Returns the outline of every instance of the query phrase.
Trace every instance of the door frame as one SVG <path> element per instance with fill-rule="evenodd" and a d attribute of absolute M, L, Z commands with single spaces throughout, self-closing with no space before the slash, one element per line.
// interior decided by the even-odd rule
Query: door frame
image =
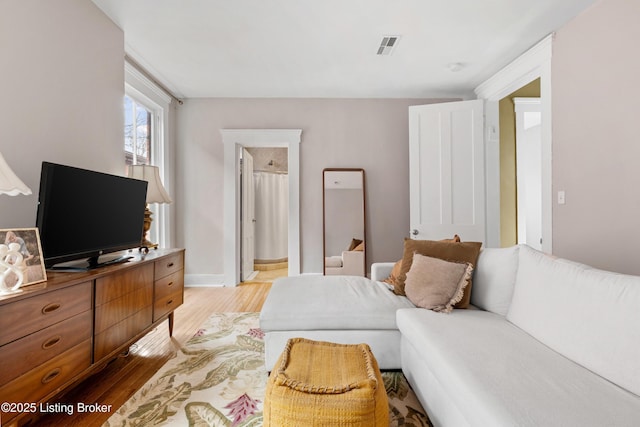
<path fill-rule="evenodd" d="M 224 286 L 236 286 L 240 281 L 240 221 L 239 217 L 240 209 L 240 168 L 239 163 L 240 153 L 243 147 L 284 147 L 288 149 L 289 200 L 288 253 L 288 275 L 292 276 L 300 274 L 300 220 L 299 216 L 300 192 L 299 174 L 300 170 L 299 159 L 299 145 L 301 141 L 301 129 L 220 129 L 224 146 L 224 268 Z"/>
<path fill-rule="evenodd" d="M 542 152 L 542 251 L 552 254 L 552 211 L 553 207 L 552 186 L 552 126 L 551 71 L 552 44 L 554 35 L 550 34 L 541 41 L 475 89 L 477 97 L 485 100 L 485 129 L 486 153 L 487 231 L 487 246 L 500 247 L 500 228 L 499 125 L 498 101 L 537 78 L 540 78 L 540 91 L 542 122 L 541 136 Z"/>

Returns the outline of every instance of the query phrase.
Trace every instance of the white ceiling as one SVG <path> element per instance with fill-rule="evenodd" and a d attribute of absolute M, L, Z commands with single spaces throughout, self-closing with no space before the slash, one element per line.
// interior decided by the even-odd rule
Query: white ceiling
<path fill-rule="evenodd" d="M 231 0 L 92 0 L 124 31 L 127 54 L 145 68 L 178 97 L 306 97 L 359 98 L 411 98 L 467 96 L 480 84 L 551 32 L 558 29 L 596 0 Z M 384 35 L 400 35 L 401 39 L 390 56 L 377 56 L 376 52 Z M 461 64 L 461 71 L 451 71 L 449 64 Z"/>

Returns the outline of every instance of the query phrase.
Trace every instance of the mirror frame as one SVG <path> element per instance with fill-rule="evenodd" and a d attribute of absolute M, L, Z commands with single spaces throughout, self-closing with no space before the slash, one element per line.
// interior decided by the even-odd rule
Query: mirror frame
<path fill-rule="evenodd" d="M 366 221 L 366 197 L 365 170 L 362 168 L 324 168 L 322 178 L 322 202 L 323 210 L 322 214 L 323 224 L 322 230 L 323 246 L 323 257 L 322 261 L 323 265 L 323 275 L 326 275 L 326 215 L 325 181 L 327 172 L 360 172 L 362 179 L 362 191 L 363 213 L 362 211 L 363 239 L 364 250 L 363 265 L 364 277 L 367 277 L 367 249 L 368 245 Z"/>

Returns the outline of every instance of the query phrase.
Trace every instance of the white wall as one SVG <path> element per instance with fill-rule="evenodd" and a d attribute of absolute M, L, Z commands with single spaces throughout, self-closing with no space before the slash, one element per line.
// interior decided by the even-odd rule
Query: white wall
<path fill-rule="evenodd" d="M 640 87 L 637 83 L 640 76 L 640 57 L 637 52 L 640 39 L 640 2 L 627 0 L 602 0 L 580 15 L 557 32 L 553 46 L 552 71 L 553 105 L 553 245 L 555 254 L 598 267 L 625 273 L 640 274 L 640 160 L 640 142 L 638 120 L 640 116 Z M 558 205 L 555 199 L 559 190 L 566 191 L 566 205 Z"/>
<path fill-rule="evenodd" d="M 40 164 L 44 160 L 112 173 L 123 174 L 123 147 L 124 37 L 122 31 L 91 2 L 86 0 L 3 0 L 0 12 L 0 89 L 3 99 L 0 105 L 0 151 L 15 172 L 34 191 L 32 196 L 0 196 L 0 228 L 33 227 L 35 223 L 40 172 Z"/>
<path fill-rule="evenodd" d="M 396 260 L 402 257 L 403 239 L 409 232 L 408 106 L 429 103 L 437 100 L 403 99 L 189 99 L 178 108 L 177 161 L 177 244 L 187 248 L 186 274 L 224 274 L 223 189 L 223 146 L 219 129 L 303 129 L 300 150 L 301 260 L 303 273 L 319 273 L 323 270 L 322 247 L 322 169 L 329 167 L 365 168 L 367 197 L 367 262 Z"/>

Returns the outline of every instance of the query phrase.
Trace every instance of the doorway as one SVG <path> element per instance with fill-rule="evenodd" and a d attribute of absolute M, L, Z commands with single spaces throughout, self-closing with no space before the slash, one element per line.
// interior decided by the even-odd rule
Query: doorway
<path fill-rule="evenodd" d="M 520 243 L 530 243 L 534 241 L 533 236 L 526 240 L 526 233 L 522 227 L 526 227 L 526 212 L 524 201 L 526 200 L 525 173 L 521 170 L 523 161 L 518 162 L 517 124 L 516 99 L 534 98 L 538 100 L 538 113 L 540 109 L 540 79 L 538 78 L 509 94 L 499 101 L 499 113 L 500 133 L 499 137 L 500 153 L 500 247 L 508 247 Z M 541 180 L 541 159 L 538 155 L 537 166 L 537 177 Z M 541 222 L 541 195 L 538 196 L 537 209 L 539 220 Z M 534 246 L 539 249 L 541 248 L 540 240 L 543 236 L 539 235 Z M 535 209 L 532 205 L 536 202 L 528 201 L 528 208 L 530 212 Z M 539 113 L 539 120 L 541 122 L 541 113 Z"/>
<path fill-rule="evenodd" d="M 299 174 L 300 170 L 299 159 L 299 145 L 301 141 L 302 129 L 221 129 L 222 140 L 224 148 L 224 246 L 225 286 L 235 286 L 241 282 L 241 257 L 240 250 L 241 244 L 240 209 L 241 205 L 240 200 L 241 173 L 239 163 L 240 153 L 244 147 L 287 147 L 288 177 L 289 182 L 288 189 L 289 202 L 288 209 L 289 216 L 288 227 L 288 276 L 300 275 L 300 222 L 299 213 L 300 193 Z"/>
<path fill-rule="evenodd" d="M 509 226 L 513 231 L 510 240 L 505 240 L 503 224 L 511 218 L 515 221 L 515 214 L 505 217 L 504 184 L 510 182 L 515 189 L 515 172 L 510 180 L 505 178 L 502 168 L 502 126 L 500 101 L 517 90 L 536 80 L 539 80 L 539 94 L 522 96 L 540 96 L 541 118 L 541 200 L 542 252 L 553 253 L 552 212 L 552 190 L 551 163 L 552 141 L 551 86 L 551 57 L 553 36 L 549 35 L 515 60 L 475 89 L 477 96 L 485 101 L 486 156 L 487 162 L 486 174 L 487 190 L 487 247 L 508 246 L 517 242 L 515 222 Z M 511 204 L 515 210 L 515 196 Z M 513 115 L 513 105 L 511 109 Z"/>
<path fill-rule="evenodd" d="M 241 278 L 242 282 L 271 282 L 277 278 L 288 276 L 288 244 L 289 202 L 288 149 L 284 147 L 244 147 L 242 151 L 241 166 L 241 216 Z"/>

